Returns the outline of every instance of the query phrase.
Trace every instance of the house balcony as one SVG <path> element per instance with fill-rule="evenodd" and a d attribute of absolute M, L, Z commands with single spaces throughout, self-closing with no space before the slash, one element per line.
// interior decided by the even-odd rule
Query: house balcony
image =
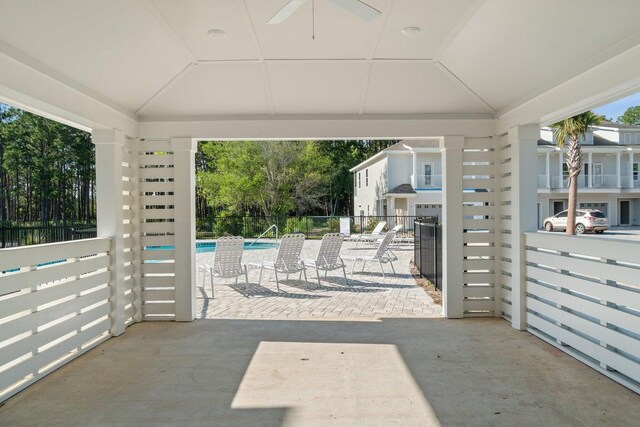
<path fill-rule="evenodd" d="M 620 188 L 617 175 L 601 175 L 593 176 L 591 186 L 589 186 L 589 177 L 584 175 L 579 175 L 577 183 L 579 189 L 615 189 Z M 551 184 L 551 189 L 568 189 L 568 176 L 551 176 L 550 182 Z M 537 177 L 538 189 L 548 189 L 546 175 L 540 173 Z M 622 179 L 622 188 L 629 188 L 624 186 L 624 176 Z"/>

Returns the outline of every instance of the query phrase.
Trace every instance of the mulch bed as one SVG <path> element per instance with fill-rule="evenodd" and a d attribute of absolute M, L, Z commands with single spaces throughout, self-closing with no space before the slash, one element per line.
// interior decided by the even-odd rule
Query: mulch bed
<path fill-rule="evenodd" d="M 410 271 L 417 285 L 421 287 L 433 300 L 436 305 L 442 305 L 442 291 L 436 289 L 434 285 L 427 279 L 421 275 L 419 271 L 412 261 L 410 264 Z"/>

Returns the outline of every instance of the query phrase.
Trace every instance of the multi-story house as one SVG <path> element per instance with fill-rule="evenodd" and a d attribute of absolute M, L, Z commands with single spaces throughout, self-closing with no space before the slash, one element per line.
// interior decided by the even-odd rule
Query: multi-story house
<path fill-rule="evenodd" d="M 439 139 L 407 139 L 399 142 L 371 157 L 350 170 L 354 175 L 354 214 L 361 216 L 377 215 L 390 216 L 415 216 L 441 215 L 442 194 L 441 193 L 442 181 Z"/>
<path fill-rule="evenodd" d="M 593 126 L 581 141 L 583 156 L 583 167 L 578 180 L 578 207 L 599 209 L 608 215 L 611 225 L 640 225 L 640 126 L 628 126 L 615 123 L 605 122 L 598 126 Z M 552 129 L 541 129 L 541 138 L 538 143 L 538 211 L 539 225 L 548 216 L 566 209 L 568 197 L 567 180 L 567 168 L 564 160 L 567 148 L 559 149 L 554 142 Z"/>
<path fill-rule="evenodd" d="M 442 197 L 442 180 L 440 150 L 437 139 L 408 139 L 400 142 L 382 151 L 351 169 L 354 175 L 354 215 L 413 216 L 441 215 Z M 583 168 L 579 178 L 579 207 L 598 209 L 606 213 L 612 225 L 640 225 L 640 126 L 629 126 L 606 122 L 590 129 L 581 142 L 583 151 Z M 538 171 L 538 221 L 541 228 L 543 219 L 567 208 L 568 199 L 567 171 L 564 159 L 567 148 L 556 147 L 551 128 L 542 128 L 540 134 L 537 159 Z"/>

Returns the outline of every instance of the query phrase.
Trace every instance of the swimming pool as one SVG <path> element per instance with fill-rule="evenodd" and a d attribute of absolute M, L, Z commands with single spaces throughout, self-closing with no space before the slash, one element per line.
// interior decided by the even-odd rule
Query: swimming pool
<path fill-rule="evenodd" d="M 277 248 L 277 244 L 275 243 L 259 242 L 252 244 L 249 242 L 244 242 L 244 250 L 253 250 L 268 249 Z M 196 253 L 215 252 L 216 242 L 196 242 Z M 146 246 L 144 250 L 173 250 L 175 246 Z"/>

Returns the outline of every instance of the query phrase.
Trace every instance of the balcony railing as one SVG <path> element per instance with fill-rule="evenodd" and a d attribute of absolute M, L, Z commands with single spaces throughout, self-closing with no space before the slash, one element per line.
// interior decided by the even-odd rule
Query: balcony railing
<path fill-rule="evenodd" d="M 640 188 L 640 181 L 637 179 L 632 179 L 632 178 L 628 176 L 624 176 L 622 177 L 621 178 L 621 186 L 623 189 L 636 188 Z"/>
<path fill-rule="evenodd" d="M 548 188 L 547 183 L 547 179 L 545 174 L 538 174 L 537 177 L 537 186 L 539 189 Z"/>
<path fill-rule="evenodd" d="M 442 175 L 418 175 L 417 180 L 417 186 L 416 184 L 417 189 L 434 188 L 442 188 Z"/>
<path fill-rule="evenodd" d="M 618 188 L 618 175 L 594 175 L 592 178 L 592 185 L 589 187 L 589 177 L 584 175 L 580 175 L 577 180 L 578 188 L 583 189 L 588 188 L 601 188 L 603 189 Z M 551 176 L 551 189 L 557 189 L 568 188 L 568 176 Z M 546 188 L 546 175 L 538 175 L 538 188 Z M 629 188 L 624 185 L 624 177 L 622 177 L 622 188 Z"/>

